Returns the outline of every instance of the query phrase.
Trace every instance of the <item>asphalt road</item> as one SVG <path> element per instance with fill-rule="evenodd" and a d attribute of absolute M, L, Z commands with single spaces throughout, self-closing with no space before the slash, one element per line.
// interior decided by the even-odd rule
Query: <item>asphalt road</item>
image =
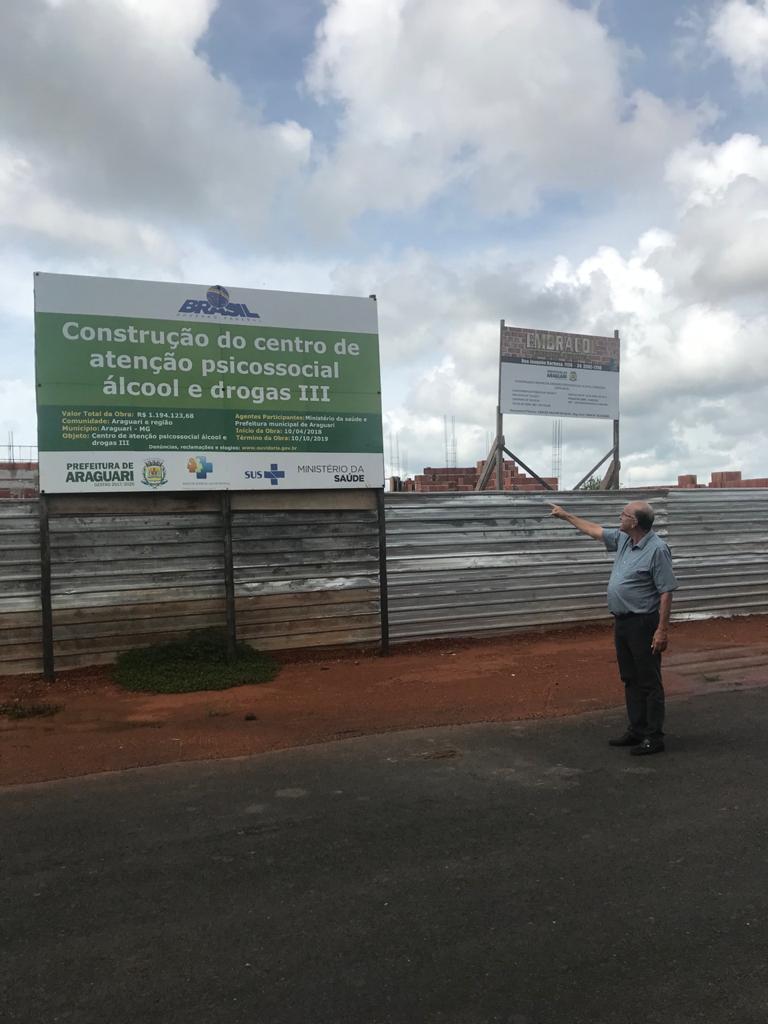
<path fill-rule="evenodd" d="M 768 688 L 692 698 L 672 704 L 668 753 L 643 759 L 607 747 L 606 738 L 622 726 L 617 712 L 552 722 L 466 726 L 385 735 L 231 761 L 170 766 L 0 790 L 0 1017 L 4 1022 L 102 1024 L 401 1024 L 684 1024 L 766 1023 L 768 1005 Z"/>

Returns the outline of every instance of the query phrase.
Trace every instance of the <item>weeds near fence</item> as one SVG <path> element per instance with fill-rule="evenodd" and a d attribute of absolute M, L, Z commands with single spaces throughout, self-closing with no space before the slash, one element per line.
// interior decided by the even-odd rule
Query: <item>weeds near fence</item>
<path fill-rule="evenodd" d="M 275 660 L 243 643 L 237 643 L 235 660 L 227 661 L 227 639 L 224 631 L 213 629 L 194 631 L 184 639 L 164 644 L 131 650 L 120 655 L 114 669 L 114 677 L 118 684 L 131 691 L 156 693 L 177 693 L 227 689 L 235 686 L 268 682 L 276 675 L 279 666 Z"/>

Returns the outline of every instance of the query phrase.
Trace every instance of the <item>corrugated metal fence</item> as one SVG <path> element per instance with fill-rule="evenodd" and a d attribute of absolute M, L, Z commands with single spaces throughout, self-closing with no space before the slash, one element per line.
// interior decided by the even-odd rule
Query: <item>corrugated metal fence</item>
<path fill-rule="evenodd" d="M 187 495 L 95 496 L 58 496 L 49 498 L 50 573 L 55 668 L 111 662 L 121 650 L 186 636 L 193 629 L 226 625 L 225 522 L 219 493 Z M 348 492 L 336 495 L 236 494 L 231 499 L 234 604 L 239 636 L 265 650 L 379 641 L 380 636 L 378 518 L 374 492 Z M 0 514 L 0 672 L 29 672 L 42 670 L 41 560 L 38 503 L 2 502 Z"/>
<path fill-rule="evenodd" d="M 691 619 L 742 614 L 768 613 L 768 489 L 711 490 L 669 491 L 669 541 L 681 586 L 674 599 L 673 618 Z"/>
<path fill-rule="evenodd" d="M 617 525 L 620 509 L 631 499 L 650 500 L 656 513 L 655 529 L 669 542 L 681 587 L 674 598 L 673 619 L 686 619 L 768 612 L 768 490 L 702 490 L 635 492 L 517 493 L 389 495 L 387 501 L 388 584 L 390 635 L 395 640 L 488 633 L 518 627 L 599 619 L 606 616 L 605 594 L 612 558 L 601 546 L 563 522 L 549 518 L 548 500 L 560 502 L 575 514 L 605 525 Z"/>
<path fill-rule="evenodd" d="M 235 578 L 237 636 L 262 650 L 377 642 L 381 637 L 378 520 L 373 493 L 346 492 L 346 498 L 317 508 L 324 496 L 304 496 L 305 509 L 261 509 L 252 495 L 236 498 L 232 524 Z M 250 502 L 256 507 L 236 507 Z"/>
<path fill-rule="evenodd" d="M 606 615 L 605 591 L 612 561 L 605 549 L 564 522 L 550 518 L 549 500 L 561 502 L 573 513 L 602 524 L 617 524 L 620 510 L 634 496 L 621 492 L 584 492 L 559 495 L 515 492 L 432 495 L 400 494 L 390 496 L 387 505 L 387 530 L 390 627 L 392 640 L 487 633 L 516 627 L 599 619 Z M 662 536 L 667 533 L 667 498 L 664 491 L 650 496 L 656 512 L 656 527 Z"/>
<path fill-rule="evenodd" d="M 57 669 L 112 661 L 119 650 L 166 641 L 205 625 L 223 626 L 225 612 L 222 588 L 223 564 L 220 520 L 215 508 L 194 507 L 182 500 L 170 507 L 142 500 L 132 515 L 124 511 L 125 502 L 111 502 L 92 510 L 87 500 L 52 500 L 50 509 L 51 586 L 54 632 L 54 656 Z"/>
<path fill-rule="evenodd" d="M 41 640 L 40 558 L 38 502 L 5 501 L 0 503 L 0 672 L 21 672 L 38 670 L 41 664 Z"/>
<path fill-rule="evenodd" d="M 606 615 L 605 590 L 612 558 L 600 546 L 564 523 L 549 518 L 548 496 L 578 514 L 606 525 L 616 524 L 621 506 L 638 495 L 626 491 L 551 495 L 513 493 L 386 495 L 388 625 L 393 640 L 485 634 L 520 627 L 601 619 Z M 111 661 L 121 649 L 184 635 L 195 628 L 225 624 L 224 539 L 220 494 L 50 499 L 51 579 L 56 668 Z M 373 492 L 231 495 L 235 613 L 239 636 L 263 650 L 378 642 L 381 637 L 378 518 Z M 655 504 L 657 529 L 671 545 L 681 586 L 674 603 L 675 619 L 768 612 L 768 490 L 673 490 L 641 495 Z M 41 670 L 40 539 L 37 502 L 2 502 L 0 512 L 0 672 Z"/>

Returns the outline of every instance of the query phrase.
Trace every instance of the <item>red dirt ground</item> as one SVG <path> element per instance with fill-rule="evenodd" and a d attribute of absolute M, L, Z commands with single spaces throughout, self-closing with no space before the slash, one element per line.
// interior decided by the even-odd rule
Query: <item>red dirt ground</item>
<path fill-rule="evenodd" d="M 164 763 L 245 755 L 380 732 L 420 727 L 565 716 L 623 704 L 623 692 L 614 664 L 610 623 L 470 640 L 449 640 L 395 647 L 386 659 L 372 651 L 286 656 L 278 676 L 270 683 L 221 691 L 179 695 L 128 694 L 112 683 L 109 667 L 63 672 L 49 685 L 39 677 L 0 676 L 0 705 L 16 700 L 64 705 L 55 717 L 16 720 L 0 717 L 0 785 L 11 785 Z M 768 682 L 768 615 L 672 624 L 670 653 L 665 658 L 665 684 L 669 695 Z M 717 660 L 736 667 L 720 674 L 711 670 Z"/>

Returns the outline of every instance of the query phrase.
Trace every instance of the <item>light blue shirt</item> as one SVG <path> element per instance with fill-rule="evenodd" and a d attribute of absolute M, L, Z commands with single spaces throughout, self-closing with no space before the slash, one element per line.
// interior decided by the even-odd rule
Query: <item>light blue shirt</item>
<path fill-rule="evenodd" d="M 674 591 L 679 586 L 673 571 L 671 553 L 666 543 L 652 529 L 635 546 L 627 534 L 615 528 L 603 528 L 603 541 L 607 550 L 616 552 L 607 592 L 609 610 L 613 614 L 624 614 L 629 613 L 646 614 L 658 611 L 661 593 Z"/>

